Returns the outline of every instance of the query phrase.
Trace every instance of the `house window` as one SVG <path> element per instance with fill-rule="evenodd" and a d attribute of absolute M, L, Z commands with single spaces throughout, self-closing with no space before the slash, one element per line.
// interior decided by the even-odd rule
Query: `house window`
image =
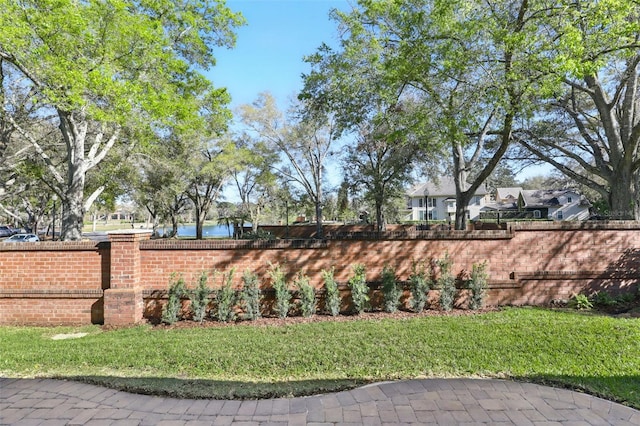
<path fill-rule="evenodd" d="M 533 213 L 534 218 L 536 219 L 540 219 L 541 217 L 541 212 L 538 210 L 534 210 Z"/>
<path fill-rule="evenodd" d="M 429 211 L 428 216 L 430 221 L 431 220 L 437 220 L 437 215 L 435 211 Z"/>
<path fill-rule="evenodd" d="M 425 213 L 427 212 L 423 211 L 419 211 L 419 219 L 420 221 L 424 221 L 425 219 Z"/>
<path fill-rule="evenodd" d="M 560 209 L 558 212 L 557 210 L 557 219 L 559 220 L 563 220 L 563 213 Z"/>
<path fill-rule="evenodd" d="M 419 198 L 418 201 L 418 207 L 424 207 L 423 202 L 423 198 Z"/>
<path fill-rule="evenodd" d="M 428 198 L 428 207 L 433 207 L 435 208 L 437 204 L 436 201 L 438 200 L 435 198 Z"/>
<path fill-rule="evenodd" d="M 568 197 L 567 198 L 567 203 L 572 203 L 573 201 L 572 202 L 572 197 L 570 196 Z"/>
<path fill-rule="evenodd" d="M 477 196 L 475 196 L 474 199 L 474 204 L 476 205 L 480 205 L 481 203 L 481 197 Z"/>

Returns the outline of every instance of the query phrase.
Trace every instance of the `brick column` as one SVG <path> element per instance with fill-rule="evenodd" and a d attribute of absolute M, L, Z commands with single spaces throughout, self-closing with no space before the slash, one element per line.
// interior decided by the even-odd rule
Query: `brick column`
<path fill-rule="evenodd" d="M 140 257 L 139 242 L 150 238 L 151 232 L 147 231 L 126 230 L 109 232 L 109 239 L 111 243 L 110 254 L 110 287 L 104 291 L 104 325 L 131 325 L 142 321 L 144 309 L 142 291 L 140 284 Z"/>

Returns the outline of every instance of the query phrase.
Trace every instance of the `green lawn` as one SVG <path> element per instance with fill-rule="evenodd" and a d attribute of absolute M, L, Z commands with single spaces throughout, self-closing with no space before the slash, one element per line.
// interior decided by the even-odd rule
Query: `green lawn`
<path fill-rule="evenodd" d="M 276 327 L 257 327 L 246 325 L 223 327 L 166 329 L 143 326 L 103 332 L 100 327 L 62 328 L 0 327 L 0 375 L 12 377 L 61 377 L 97 383 L 126 390 L 183 397 L 210 398 L 245 398 L 308 394 L 347 388 L 374 381 L 423 377 L 503 377 L 580 389 L 640 409 L 640 319 L 623 319 L 569 312 L 527 308 L 513 309 L 470 316 L 423 317 L 403 320 L 324 322 Z M 80 331 L 89 333 L 85 338 L 52 341 L 52 335 Z"/>

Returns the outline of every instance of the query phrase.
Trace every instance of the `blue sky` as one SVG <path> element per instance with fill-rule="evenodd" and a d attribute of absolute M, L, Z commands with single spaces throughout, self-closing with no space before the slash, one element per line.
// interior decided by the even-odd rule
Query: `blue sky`
<path fill-rule="evenodd" d="M 216 87 L 226 87 L 232 96 L 232 108 L 252 102 L 260 92 L 270 91 L 278 101 L 280 109 L 286 109 L 288 97 L 295 94 L 301 87 L 301 74 L 310 71 L 303 61 L 303 56 L 312 54 L 324 42 L 330 45 L 337 45 L 338 35 L 336 23 L 329 19 L 329 11 L 334 8 L 342 10 L 351 10 L 347 0 L 227 0 L 228 7 L 243 14 L 248 24 L 237 30 L 237 39 L 236 48 L 229 50 L 221 49 L 216 52 L 217 65 L 210 70 L 206 74 Z"/>

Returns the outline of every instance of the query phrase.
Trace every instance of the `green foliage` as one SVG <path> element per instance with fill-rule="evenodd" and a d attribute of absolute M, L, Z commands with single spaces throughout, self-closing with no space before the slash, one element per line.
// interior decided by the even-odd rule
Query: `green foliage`
<path fill-rule="evenodd" d="M 292 295 L 290 290 L 284 273 L 279 264 L 271 264 L 268 273 L 271 279 L 272 286 L 275 291 L 275 300 L 276 298 L 275 310 L 279 318 L 283 319 L 287 317 L 291 304 L 291 297 Z"/>
<path fill-rule="evenodd" d="M 210 301 L 209 297 L 211 290 L 208 286 L 208 276 L 206 272 L 202 272 L 198 280 L 198 284 L 196 288 L 189 292 L 190 308 L 193 320 L 199 322 L 203 322 L 206 315 L 207 308 Z"/>
<path fill-rule="evenodd" d="M 245 270 L 242 277 L 243 287 L 241 294 L 241 298 L 244 309 L 244 318 L 251 320 L 255 320 L 261 316 L 261 306 L 260 308 L 261 297 L 258 278 L 256 274 L 248 270 Z"/>
<path fill-rule="evenodd" d="M 365 266 L 362 264 L 356 264 L 352 266 L 353 276 L 348 280 L 348 285 L 351 291 L 353 306 L 354 304 L 354 309 L 357 314 L 361 314 L 367 309 L 370 298 L 369 295 L 369 288 L 366 282 L 366 275 Z"/>
<path fill-rule="evenodd" d="M 637 373 L 640 369 L 640 328 L 637 319 L 623 319 L 600 315 L 583 315 L 576 311 L 562 311 L 533 308 L 506 308 L 499 311 L 471 316 L 448 316 L 394 320 L 342 322 L 336 321 L 292 325 L 287 327 L 222 327 L 213 331 L 207 328 L 156 330 L 148 326 L 126 327 L 105 332 L 100 326 L 71 327 L 0 327 L 3 373 L 5 377 L 29 377 L 36 374 L 40 377 L 92 377 L 102 384 L 179 398 L 251 399 L 324 393 L 329 385 L 346 388 L 390 378 L 407 379 L 418 377 L 426 371 L 437 377 L 502 376 L 507 370 L 510 376 L 533 381 L 542 379 L 626 403 L 640 409 Z M 49 338 L 54 334 L 87 331 L 87 338 L 59 342 Z M 103 373 L 124 365 L 117 375 Z"/>
<path fill-rule="evenodd" d="M 412 272 L 409 278 L 411 297 L 410 306 L 411 304 L 411 309 L 418 313 L 423 311 L 427 303 L 428 292 L 430 287 L 429 269 L 425 267 L 424 262 L 419 262 L 413 261 L 412 266 Z"/>
<path fill-rule="evenodd" d="M 170 280 L 170 284 L 168 294 L 168 301 L 164 306 L 162 312 L 161 321 L 170 325 L 175 323 L 181 318 L 182 304 L 182 298 L 187 292 L 186 286 L 182 276 L 177 277 L 176 273 L 172 273 Z"/>
<path fill-rule="evenodd" d="M 602 307 L 609 307 L 614 306 L 618 301 L 608 293 L 604 291 L 598 291 L 592 295 L 592 302 L 595 306 Z"/>
<path fill-rule="evenodd" d="M 400 299 L 402 295 L 402 290 L 399 286 L 397 280 L 395 268 L 389 265 L 384 265 L 382 273 L 382 290 L 384 298 L 384 308 L 385 312 L 393 313 L 397 311 L 400 303 Z"/>
<path fill-rule="evenodd" d="M 468 286 L 471 291 L 469 306 L 470 310 L 477 310 L 482 308 L 486 294 L 488 275 L 486 271 L 487 266 L 487 262 L 485 261 L 477 264 L 473 263 L 471 277 L 468 283 Z"/>
<path fill-rule="evenodd" d="M 317 303 L 315 289 L 310 285 L 308 277 L 303 272 L 299 272 L 294 279 L 294 286 L 298 289 L 298 293 L 300 298 L 300 310 L 303 317 L 311 317 L 315 312 Z"/>
<path fill-rule="evenodd" d="M 589 310 L 593 308 L 593 304 L 585 294 L 575 294 L 569 301 L 568 306 L 573 309 L 582 310 Z"/>
<path fill-rule="evenodd" d="M 222 274 L 223 283 L 222 287 L 216 291 L 216 300 L 217 304 L 216 309 L 216 316 L 219 322 L 229 322 L 235 320 L 235 307 L 237 300 L 237 295 L 235 290 L 232 285 L 233 276 L 235 270 L 231 269 L 228 274 Z"/>
<path fill-rule="evenodd" d="M 448 311 L 452 310 L 455 299 L 456 289 L 455 282 L 455 278 L 451 271 L 452 267 L 452 261 L 447 251 L 443 259 L 438 260 L 438 265 L 440 268 L 440 275 L 437 280 L 437 285 L 440 290 L 440 306 L 444 311 Z"/>
<path fill-rule="evenodd" d="M 333 267 L 329 270 L 323 270 L 322 275 L 324 283 L 325 293 L 325 309 L 330 315 L 335 316 L 339 315 L 340 311 L 340 307 L 341 301 L 337 282 L 335 281 L 334 274 L 334 269 Z"/>

